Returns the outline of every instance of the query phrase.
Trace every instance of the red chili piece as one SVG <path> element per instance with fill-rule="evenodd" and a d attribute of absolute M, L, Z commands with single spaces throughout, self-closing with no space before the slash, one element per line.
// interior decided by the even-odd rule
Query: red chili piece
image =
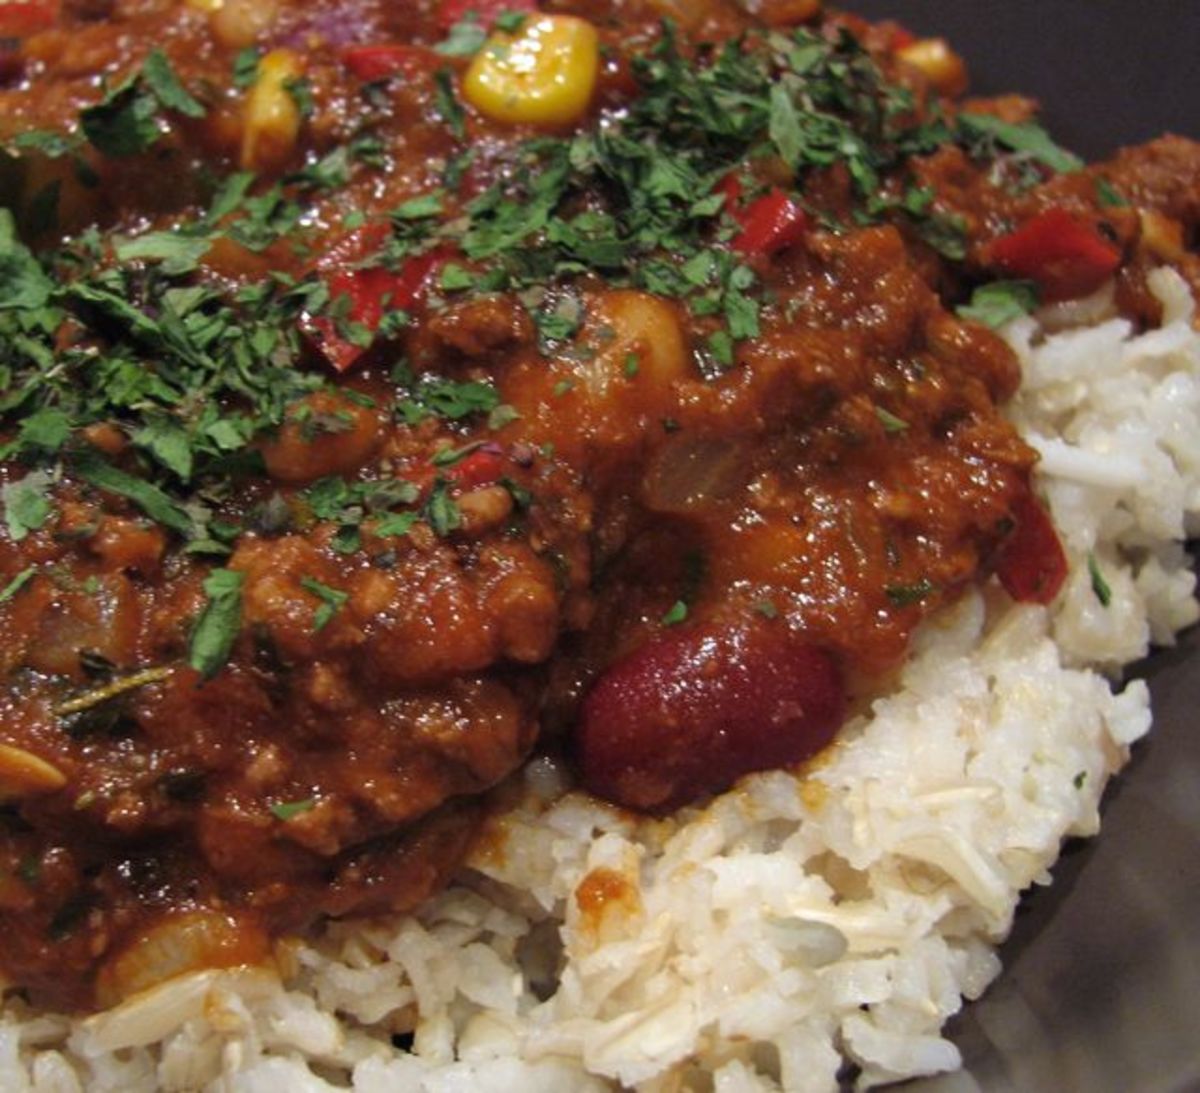
<path fill-rule="evenodd" d="M 1046 301 L 1051 302 L 1081 297 L 1095 291 L 1117 270 L 1121 260 L 1121 251 L 1101 234 L 1094 223 L 1060 208 L 1055 208 L 1034 216 L 1012 233 L 996 240 L 991 246 L 991 261 L 1005 273 L 1037 282 Z"/>
<path fill-rule="evenodd" d="M 479 22 L 490 29 L 501 15 L 507 12 L 530 14 L 538 12 L 538 3 L 534 0 L 443 0 L 437 10 L 436 23 L 443 31 L 447 31 L 467 17 L 468 13 L 473 13 Z"/>
<path fill-rule="evenodd" d="M 1046 509 L 1031 495 L 1026 495 L 1014 508 L 1015 529 L 1002 548 L 996 570 L 1002 585 L 1013 599 L 1022 603 L 1048 604 L 1054 600 L 1065 582 L 1069 569 L 1067 559 L 1057 532 Z"/>
<path fill-rule="evenodd" d="M 374 82 L 396 76 L 402 76 L 410 80 L 416 79 L 433 69 L 437 56 L 424 48 L 401 45 L 377 44 L 346 48 L 342 53 L 342 61 L 352 74 L 365 82 Z"/>
<path fill-rule="evenodd" d="M 60 0 L 0 0 L 0 38 L 22 38 L 53 27 L 59 19 L 61 4 Z"/>
<path fill-rule="evenodd" d="M 609 669 L 592 688 L 583 705 L 576 743 L 584 786 L 598 796 L 632 809 L 662 811 L 677 808 L 710 792 L 722 790 L 746 773 L 795 765 L 829 745 L 845 716 L 845 696 L 839 669 L 829 653 L 793 633 L 782 621 L 755 620 L 730 627 L 702 626 L 676 632 L 666 632 Z"/>

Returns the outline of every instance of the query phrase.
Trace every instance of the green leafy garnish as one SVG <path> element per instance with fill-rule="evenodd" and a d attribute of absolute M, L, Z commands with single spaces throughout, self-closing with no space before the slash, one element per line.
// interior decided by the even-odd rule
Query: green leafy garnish
<path fill-rule="evenodd" d="M 1092 589 L 1102 607 L 1107 608 L 1112 604 L 1113 592 L 1102 572 L 1095 554 L 1089 552 L 1087 560 Z"/>
<path fill-rule="evenodd" d="M 1078 157 L 1064 150 L 1054 143 L 1045 129 L 1035 122 L 1011 123 L 992 115 L 964 112 L 958 116 L 959 130 L 968 146 L 986 155 L 986 146 L 993 142 L 1013 152 L 1027 156 L 1056 172 L 1068 173 L 1078 170 L 1084 165 Z"/>
<path fill-rule="evenodd" d="M 1034 312 L 1040 303 L 1038 286 L 1032 281 L 1011 280 L 992 282 L 975 289 L 969 303 L 958 308 L 958 313 L 961 317 L 973 320 L 997 330 L 1013 320 Z"/>
<path fill-rule="evenodd" d="M 447 38 L 433 48 L 436 52 L 445 56 L 458 57 L 472 56 L 478 52 L 487 40 L 487 31 L 474 12 L 469 12 L 467 16 L 452 27 Z"/>
<path fill-rule="evenodd" d="M 672 626 L 677 625 L 685 621 L 689 614 L 689 608 L 686 602 L 679 600 L 662 616 L 662 623 L 667 626 Z"/>
<path fill-rule="evenodd" d="M 17 594 L 36 574 L 37 566 L 30 566 L 19 573 L 0 590 L 0 603 L 6 602 L 14 598 Z"/>
<path fill-rule="evenodd" d="M 313 578 L 305 577 L 300 580 L 301 587 L 322 601 L 321 605 L 314 614 L 313 632 L 317 633 L 325 628 L 350 597 L 348 593 L 331 587 Z"/>
<path fill-rule="evenodd" d="M 214 569 L 205 580 L 203 587 L 207 597 L 207 602 L 191 635 L 188 663 L 206 679 L 211 678 L 226 664 L 241 627 L 242 615 L 242 591 L 245 574 L 227 569 Z"/>
<path fill-rule="evenodd" d="M 5 522 L 9 535 L 14 542 L 23 541 L 30 533 L 40 530 L 47 522 L 53 510 L 47 494 L 52 481 L 50 474 L 45 471 L 32 471 L 23 478 L 0 487 L 0 501 L 3 505 Z"/>
<path fill-rule="evenodd" d="M 278 819 L 283 822 L 287 822 L 297 817 L 313 810 L 316 806 L 316 800 L 311 798 L 289 802 L 279 802 L 271 805 L 268 810 Z"/>

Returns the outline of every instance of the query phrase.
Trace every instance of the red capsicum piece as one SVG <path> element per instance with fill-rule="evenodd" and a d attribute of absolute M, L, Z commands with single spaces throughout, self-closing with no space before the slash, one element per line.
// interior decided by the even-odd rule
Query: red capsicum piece
<path fill-rule="evenodd" d="M 466 492 L 496 483 L 505 473 L 505 458 L 499 446 L 489 444 L 474 451 L 455 464 L 443 470 L 442 475 L 450 481 L 455 488 Z"/>
<path fill-rule="evenodd" d="M 732 241 L 732 248 L 748 256 L 761 256 L 774 254 L 801 241 L 809 226 L 808 216 L 801 206 L 780 189 L 774 188 L 745 207 L 741 207 L 742 187 L 736 175 L 730 175 L 715 188 L 726 196 L 726 211 L 743 229 Z"/>
<path fill-rule="evenodd" d="M 436 22 L 440 29 L 447 32 L 471 13 L 487 28 L 491 29 L 497 19 L 506 12 L 531 14 L 539 10 L 536 0 L 442 0 L 436 11 Z"/>
<path fill-rule="evenodd" d="M 61 0 L 0 0 L 0 38 L 22 38 L 53 27 L 58 22 L 61 8 Z"/>
<path fill-rule="evenodd" d="M 1013 599 L 1022 603 L 1050 604 L 1059 593 L 1068 575 L 1068 562 L 1057 532 L 1045 508 L 1032 495 L 1026 495 L 1014 508 L 1015 529 L 1002 547 L 996 570 L 1002 585 Z"/>
<path fill-rule="evenodd" d="M 781 190 L 775 189 L 750 204 L 745 210 L 735 216 L 743 226 L 743 230 L 733 241 L 733 248 L 747 255 L 771 255 L 802 241 L 808 227 L 808 217 L 804 210 Z"/>
<path fill-rule="evenodd" d="M 1117 246 L 1104 237 L 1092 221 L 1056 207 L 1034 216 L 1013 232 L 994 241 L 990 248 L 990 261 L 1006 274 L 1035 281 L 1040 287 L 1044 301 L 1053 302 L 1080 297 L 1095 291 L 1117 270 L 1121 260 L 1121 253 Z"/>
<path fill-rule="evenodd" d="M 397 76 L 413 80 L 433 70 L 439 62 L 438 56 L 425 48 L 395 44 L 375 44 L 350 47 L 342 51 L 342 62 L 353 75 L 367 83 L 374 82 Z"/>
<path fill-rule="evenodd" d="M 397 271 L 370 265 L 360 268 L 344 268 L 355 266 L 381 247 L 389 234 L 386 225 L 372 224 L 346 237 L 323 257 L 317 268 L 329 289 L 331 301 L 346 300 L 344 316 L 347 321 L 376 334 L 388 309 L 412 310 L 422 302 L 433 278 L 452 256 L 448 248 L 440 248 L 411 258 Z M 309 319 L 307 326 L 320 350 L 336 371 L 343 372 L 356 365 L 370 347 L 346 339 L 338 333 L 338 323 L 330 317 L 320 316 Z"/>

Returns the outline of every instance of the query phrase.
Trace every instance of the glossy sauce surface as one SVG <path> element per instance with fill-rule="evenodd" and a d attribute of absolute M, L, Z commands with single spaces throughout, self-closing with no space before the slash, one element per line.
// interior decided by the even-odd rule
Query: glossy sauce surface
<path fill-rule="evenodd" d="M 459 94 L 470 57 L 434 52 L 454 22 L 440 4 L 283 3 L 209 14 L 189 4 L 143 1 L 73 5 L 5 58 L 0 133 L 15 153 L 1 177 L 29 242 L 44 255 L 99 228 L 99 257 L 52 267 L 63 285 L 81 284 L 46 343 L 74 369 L 132 352 L 144 375 L 189 363 L 160 325 L 152 337 L 96 295 L 105 269 L 118 268 L 131 303 L 160 324 L 165 291 L 200 285 L 235 303 L 240 326 L 283 324 L 291 338 L 208 397 L 223 422 L 255 405 L 253 434 L 219 452 L 195 443 L 205 399 L 165 415 L 193 429 L 194 475 L 148 436 L 140 402 L 113 394 L 130 372 L 110 375 L 58 454 L 18 448 L 0 467 L 8 513 L 34 482 L 50 506 L 0 533 L 0 743 L 0 924 L 14 940 L 0 956 L 6 974 L 41 999 L 77 1007 L 110 1002 L 179 969 L 258 958 L 273 935 L 328 917 L 410 909 L 445 882 L 469 843 L 482 794 L 517 769 L 538 743 L 574 754 L 585 785 L 625 806 L 663 810 L 724 788 L 745 771 L 800 761 L 829 742 L 847 702 L 870 691 L 902 660 L 912 631 L 929 612 L 999 566 L 1024 599 L 1045 595 L 1054 554 L 1028 483 L 1034 457 L 996 408 L 1020 382 L 1013 354 L 985 324 L 956 314 L 978 284 L 1023 276 L 1052 296 L 1089 291 L 1116 270 L 1119 303 L 1137 322 L 1156 319 L 1144 273 L 1166 260 L 1200 283 L 1187 243 L 1197 218 L 1197 147 L 1167 140 L 1098 169 L 1061 172 L 953 143 L 890 159 L 870 203 L 846 163 L 791 165 L 740 138 L 702 153 L 712 213 L 681 216 L 678 246 L 558 261 L 534 289 L 519 251 L 539 252 L 552 225 L 617 215 L 624 199 L 612 179 L 571 189 L 538 229 L 495 259 L 469 233 L 500 220 L 487 195 L 531 204 L 574 134 L 596 134 L 663 90 L 637 57 L 662 57 L 664 7 L 683 21 L 670 57 L 706 70 L 724 40 L 761 50 L 767 25 L 878 65 L 880 89 L 904 87 L 914 127 L 934 116 L 930 77 L 900 58 L 904 36 L 779 0 L 756 6 L 584 0 L 543 5 L 597 29 L 601 61 L 588 112 L 574 123 L 537 130 L 488 118 Z M 79 114 L 137 71 L 156 46 L 202 111 L 167 110 L 160 137 L 135 154 L 52 154 L 20 134 L 79 131 Z M 261 238 L 215 229 L 192 269 L 163 274 L 160 257 L 121 259 L 122 241 L 197 222 L 239 168 L 255 173 L 220 224 L 253 223 Z M 298 122 L 291 142 L 248 141 L 256 84 L 235 75 L 249 48 L 263 77 L 278 54 Z M 1058 274 L 1011 240 L 1051 210 L 1076 226 L 1088 267 Z M 705 307 L 704 292 L 666 292 L 644 269 L 714 261 L 745 286 Z M 159 512 L 97 461 L 204 509 L 208 535 Z M 35 392 L 6 411 L 0 439 L 19 442 L 24 421 L 57 398 Z M 1031 104 L 1008 98 L 973 108 L 1010 126 L 1029 122 Z M 744 297 L 753 301 L 753 331 L 724 339 Z M 930 233 L 929 208 L 956 237 L 951 248 Z M 57 198 L 57 224 L 38 216 L 48 192 Z M 485 283 L 495 261 L 507 262 L 508 283 Z M 254 386 L 269 359 L 280 383 Z M 292 285 L 327 288 L 295 303 Z"/>

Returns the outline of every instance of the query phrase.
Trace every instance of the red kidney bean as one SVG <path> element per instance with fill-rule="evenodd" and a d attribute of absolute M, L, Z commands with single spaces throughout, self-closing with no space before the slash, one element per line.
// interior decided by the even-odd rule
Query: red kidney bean
<path fill-rule="evenodd" d="M 667 811 L 724 788 L 746 773 L 795 765 L 818 752 L 833 739 L 845 716 L 845 693 L 839 669 L 831 654 L 788 629 L 783 621 L 762 619 L 724 626 L 702 626 L 664 633 L 605 671 L 584 700 L 575 744 L 585 787 L 598 796 L 631 809 Z"/>

